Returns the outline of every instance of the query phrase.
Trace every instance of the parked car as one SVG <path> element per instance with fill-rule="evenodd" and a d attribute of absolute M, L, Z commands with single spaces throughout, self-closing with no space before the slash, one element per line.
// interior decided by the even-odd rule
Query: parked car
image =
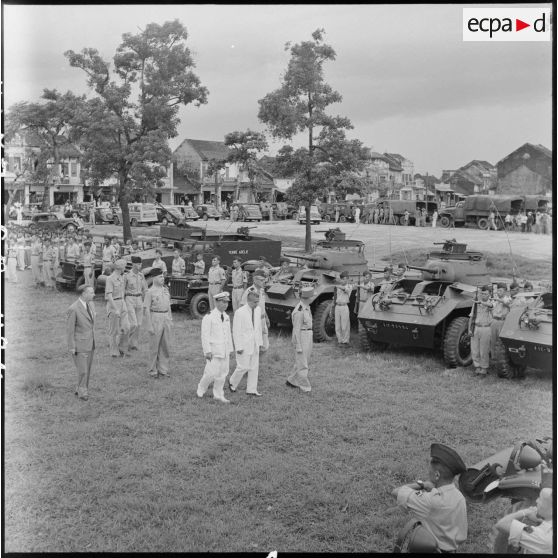
<path fill-rule="evenodd" d="M 136 202 L 128 204 L 130 221 L 130 225 L 134 227 L 142 224 L 155 225 L 158 221 L 155 205 L 151 203 L 141 203 Z M 114 224 L 118 225 L 122 223 L 122 212 L 120 207 L 113 207 L 113 220 Z"/>
<path fill-rule="evenodd" d="M 166 226 L 170 224 L 173 224 L 179 227 L 185 226 L 186 220 L 184 214 L 180 211 L 179 206 L 168 206 L 160 204 L 156 204 L 155 208 L 157 213 L 158 221 L 161 225 Z M 197 213 L 195 218 L 198 218 Z"/>
<path fill-rule="evenodd" d="M 263 219 L 259 204 L 238 204 L 238 221 L 256 221 L 260 222 Z"/>
<path fill-rule="evenodd" d="M 311 224 L 321 224 L 321 217 L 318 209 L 316 205 L 312 205 L 310 208 L 310 218 Z M 300 206 L 298 212 L 298 224 L 306 224 L 306 209 L 304 206 Z"/>
<path fill-rule="evenodd" d="M 296 214 L 296 207 L 290 205 L 285 202 L 277 202 L 272 204 L 274 217 L 278 219 L 283 219 L 292 218 L 294 212 Z"/>
<path fill-rule="evenodd" d="M 44 230 L 51 231 L 65 230 L 71 232 L 82 228 L 76 220 L 72 218 L 67 219 L 65 218 L 60 218 L 58 214 L 54 213 L 47 213 L 43 212 L 33 214 L 30 219 L 23 221 L 22 226 L 27 227 L 31 232 Z"/>
<path fill-rule="evenodd" d="M 114 219 L 113 213 L 110 207 L 103 206 L 95 208 L 95 220 L 96 224 L 106 224 L 113 223 Z"/>
<path fill-rule="evenodd" d="M 183 216 L 186 221 L 195 221 L 199 219 L 199 215 L 198 214 L 193 207 L 181 205 L 177 205 L 169 206 L 164 206 L 168 208 L 173 208 L 181 212 Z"/>
<path fill-rule="evenodd" d="M 220 219 L 222 215 L 213 204 L 201 204 L 196 207 L 196 211 L 201 219 L 206 220 L 213 217 L 216 221 Z"/>

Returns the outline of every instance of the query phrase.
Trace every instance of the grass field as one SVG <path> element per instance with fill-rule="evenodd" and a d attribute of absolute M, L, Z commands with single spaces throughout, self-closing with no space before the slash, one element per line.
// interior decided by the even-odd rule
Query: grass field
<path fill-rule="evenodd" d="M 314 344 L 311 373 L 312 393 L 304 395 L 284 386 L 293 359 L 289 330 L 273 331 L 270 350 L 261 359 L 259 389 L 265 397 L 252 399 L 240 392 L 228 395 L 232 405 L 197 399 L 195 390 L 203 369 L 199 321 L 191 320 L 186 312 L 174 312 L 172 377 L 154 380 L 146 375 L 146 345 L 131 359 L 111 359 L 108 353 L 102 298 L 97 298 L 99 349 L 91 381 L 89 402 L 79 402 L 74 395 L 74 366 L 65 351 L 65 310 L 76 299 L 73 293 L 48 294 L 32 288 L 26 271 L 18 285 L 6 285 L 5 320 L 8 340 L 5 382 L 5 550 L 9 552 L 150 551 L 182 552 L 205 551 L 288 551 L 345 552 L 391 551 L 396 532 L 408 518 L 389 494 L 393 487 L 426 475 L 430 443 L 437 440 L 455 447 L 469 465 L 518 440 L 552 434 L 552 378 L 533 370 L 523 382 L 473 378 L 471 369 L 446 370 L 437 354 L 401 350 L 372 354 L 361 354 L 354 338 L 353 347 L 342 352 L 332 344 Z M 508 503 L 497 502 L 487 505 L 469 504 L 469 537 L 461 550 L 470 553 L 486 553 L 489 531 Z"/>

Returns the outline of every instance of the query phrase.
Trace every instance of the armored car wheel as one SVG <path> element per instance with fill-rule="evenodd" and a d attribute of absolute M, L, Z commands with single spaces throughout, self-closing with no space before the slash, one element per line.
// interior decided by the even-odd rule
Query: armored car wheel
<path fill-rule="evenodd" d="M 331 341 L 335 335 L 335 321 L 333 317 L 330 317 L 331 310 L 333 302 L 332 300 L 326 300 L 319 303 L 316 308 L 313 317 L 313 335 L 314 341 L 318 342 Z"/>
<path fill-rule="evenodd" d="M 196 294 L 192 297 L 189 308 L 191 316 L 197 319 L 201 319 L 208 313 L 209 309 L 209 297 L 207 293 L 201 292 Z"/>
<path fill-rule="evenodd" d="M 377 352 L 383 350 L 387 347 L 387 343 L 374 342 L 371 338 L 369 333 L 366 328 L 359 324 L 359 337 L 360 347 L 363 352 Z"/>
<path fill-rule="evenodd" d="M 470 341 L 470 337 L 468 333 L 468 323 L 469 321 L 467 317 L 458 317 L 453 319 L 447 328 L 443 343 L 443 355 L 446 365 L 451 368 L 460 367 L 465 367 L 471 365 L 472 359 Z"/>
<path fill-rule="evenodd" d="M 509 357 L 505 346 L 500 339 L 496 344 L 496 349 L 494 357 L 496 364 L 497 375 L 502 378 L 511 379 L 520 379 L 525 377 L 526 366 L 519 366 L 514 364 Z"/>

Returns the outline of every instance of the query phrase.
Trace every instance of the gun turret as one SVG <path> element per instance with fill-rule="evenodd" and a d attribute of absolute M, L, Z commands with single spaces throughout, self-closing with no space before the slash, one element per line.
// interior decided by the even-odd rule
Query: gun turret
<path fill-rule="evenodd" d="M 335 228 L 331 228 L 327 230 L 319 230 L 315 232 L 324 233 L 326 240 L 330 241 L 335 240 L 344 240 L 346 239 L 346 235 L 345 233 L 341 231 L 339 227 Z"/>
<path fill-rule="evenodd" d="M 433 245 L 442 245 L 442 251 L 448 253 L 456 254 L 459 253 L 461 254 L 466 252 L 467 244 L 457 242 L 456 239 L 450 239 L 443 242 L 434 242 Z"/>

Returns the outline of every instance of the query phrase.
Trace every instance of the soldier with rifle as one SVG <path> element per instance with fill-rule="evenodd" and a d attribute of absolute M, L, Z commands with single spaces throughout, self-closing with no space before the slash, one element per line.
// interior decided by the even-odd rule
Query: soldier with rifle
<path fill-rule="evenodd" d="M 493 313 L 494 304 L 490 299 L 491 286 L 485 285 L 480 288 L 480 300 L 478 291 L 471 311 L 469 321 L 469 334 L 471 337 L 471 352 L 476 375 L 483 377 L 488 375 L 490 349 L 491 335 L 491 325 L 493 317 Z"/>

